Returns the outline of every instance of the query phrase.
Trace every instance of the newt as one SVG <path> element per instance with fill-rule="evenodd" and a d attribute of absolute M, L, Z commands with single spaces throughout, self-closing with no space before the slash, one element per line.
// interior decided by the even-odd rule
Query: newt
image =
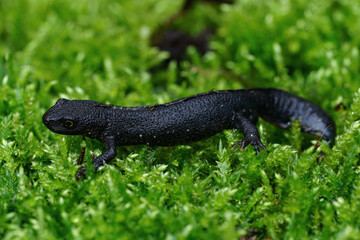
<path fill-rule="evenodd" d="M 105 145 L 106 151 L 99 156 L 94 158 L 93 163 L 95 171 L 106 163 L 110 162 L 117 154 L 116 146 L 148 144 L 150 146 L 167 146 L 182 145 L 208 138 L 226 129 L 239 129 L 244 135 L 244 139 L 234 144 L 233 147 L 240 146 L 241 150 L 250 144 L 254 147 L 257 155 L 260 148 L 266 149 L 260 138 L 256 125 L 259 117 L 283 129 L 290 129 L 293 120 L 300 120 L 301 131 L 321 137 L 333 145 L 335 141 L 336 128 L 333 119 L 321 108 L 315 104 L 298 96 L 279 89 L 260 89 L 211 91 L 183 98 L 169 103 L 134 107 L 123 107 L 104 104 L 90 100 L 69 100 L 61 98 L 43 115 L 42 120 L 47 128 L 56 133 L 68 135 L 80 135 L 98 140 Z"/>

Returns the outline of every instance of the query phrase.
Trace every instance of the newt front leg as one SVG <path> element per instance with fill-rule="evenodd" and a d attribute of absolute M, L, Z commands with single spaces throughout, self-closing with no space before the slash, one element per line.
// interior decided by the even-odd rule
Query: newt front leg
<path fill-rule="evenodd" d="M 117 153 L 115 140 L 113 136 L 109 136 L 104 139 L 104 143 L 106 148 L 106 150 L 104 153 L 97 157 L 93 157 L 92 165 L 95 167 L 95 173 L 96 173 L 98 169 L 106 163 L 109 163 L 112 159 L 116 157 Z M 81 166 L 78 170 L 75 176 L 77 180 L 78 180 L 85 177 L 86 175 L 86 170 L 85 166 Z"/>
<path fill-rule="evenodd" d="M 109 163 L 112 159 L 116 157 L 117 153 L 116 146 L 116 142 L 114 137 L 113 136 L 109 136 L 104 139 L 104 143 L 106 148 L 106 151 L 102 154 L 94 159 L 92 164 L 95 168 L 95 172 L 102 166 L 106 163 Z"/>

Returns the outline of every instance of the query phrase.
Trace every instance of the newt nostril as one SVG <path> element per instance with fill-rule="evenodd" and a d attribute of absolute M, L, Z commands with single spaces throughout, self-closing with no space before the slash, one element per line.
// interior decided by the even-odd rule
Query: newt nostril
<path fill-rule="evenodd" d="M 47 126 L 49 123 L 50 122 L 48 118 L 47 117 L 46 113 L 45 113 L 42 118 L 42 122 L 45 123 L 43 124 Z"/>

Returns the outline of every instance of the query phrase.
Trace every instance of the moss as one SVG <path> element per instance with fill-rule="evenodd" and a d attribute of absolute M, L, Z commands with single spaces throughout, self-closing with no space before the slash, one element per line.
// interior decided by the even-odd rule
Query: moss
<path fill-rule="evenodd" d="M 166 58 L 166 54 L 151 46 L 150 41 L 152 31 L 181 7 L 178 3 L 166 0 L 128 1 L 56 1 L 2 0 L 0 4 L 0 239 L 237 239 L 242 236 L 277 239 L 287 238 L 356 239 L 359 234 L 360 188 L 360 121 L 359 39 L 358 34 L 360 2 L 353 0 L 343 2 L 324 0 L 317 2 L 308 0 L 286 1 L 237 1 L 232 5 L 222 4 L 215 9 L 207 3 L 196 3 L 198 11 L 192 10 L 187 17 L 176 24 L 182 29 L 188 29 L 192 23 L 195 30 L 207 25 L 210 18 L 217 28 L 210 42 L 212 50 L 202 57 L 192 48 L 188 49 L 186 59 L 178 65 L 172 63 L 166 68 L 159 68 L 155 74 L 152 70 Z M 117 158 L 95 175 L 91 174 L 82 182 L 75 181 L 76 163 L 82 147 L 86 147 L 85 160 L 91 162 L 91 152 L 99 153 L 104 147 L 96 141 L 76 136 L 55 135 L 42 125 L 41 116 L 58 98 L 86 99 L 126 106 L 161 103 L 213 89 L 235 89 L 245 87 L 278 87 L 302 96 L 320 105 L 332 115 L 337 125 L 336 145 L 332 148 L 319 139 L 320 147 L 314 150 L 315 141 L 300 133 L 298 126 L 287 132 L 277 129 L 262 121 L 259 122 L 260 133 L 267 149 L 256 156 L 252 148 L 231 151 L 231 145 L 243 136 L 237 131 L 228 130 L 209 139 L 189 145 L 166 148 L 150 148 L 146 146 L 120 147 Z"/>

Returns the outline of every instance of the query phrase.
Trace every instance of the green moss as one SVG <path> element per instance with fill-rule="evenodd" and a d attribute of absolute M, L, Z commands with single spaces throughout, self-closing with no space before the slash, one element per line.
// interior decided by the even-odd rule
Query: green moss
<path fill-rule="evenodd" d="M 167 56 L 149 45 L 152 30 L 180 8 L 180 2 L 163 0 L 131 1 L 54 1 L 2 0 L 0 4 L 0 239 L 237 239 L 242 236 L 277 239 L 357 239 L 360 233 L 359 213 L 360 209 L 360 121 L 359 37 L 360 1 L 305 0 L 289 1 L 238 1 L 233 5 L 214 6 L 199 2 L 176 26 L 189 32 L 196 33 L 209 24 L 218 28 L 211 41 L 212 50 L 202 58 L 192 48 L 187 51 L 188 59 L 179 66 L 173 63 L 155 73 L 151 70 Z M 126 106 L 162 103 L 212 89 L 235 89 L 245 87 L 276 87 L 285 89 L 313 101 L 328 111 L 337 124 L 336 144 L 332 149 L 320 139 L 320 147 L 315 151 L 313 138 L 302 134 L 296 126 L 286 133 L 260 120 L 258 126 L 267 150 L 255 155 L 253 148 L 231 150 L 231 145 L 243 138 L 238 131 L 228 130 L 209 139 L 189 145 L 166 148 L 150 148 L 146 146 L 120 147 L 118 157 L 96 174 L 90 172 L 86 180 L 78 183 L 74 177 L 77 169 L 76 162 L 82 147 L 86 147 L 85 160 L 90 167 L 91 153 L 100 154 L 104 148 L 99 142 L 76 136 L 64 136 L 51 133 L 41 122 L 42 114 L 59 98 L 86 99 Z M 345 106 L 338 111 L 333 110 L 339 104 Z"/>

